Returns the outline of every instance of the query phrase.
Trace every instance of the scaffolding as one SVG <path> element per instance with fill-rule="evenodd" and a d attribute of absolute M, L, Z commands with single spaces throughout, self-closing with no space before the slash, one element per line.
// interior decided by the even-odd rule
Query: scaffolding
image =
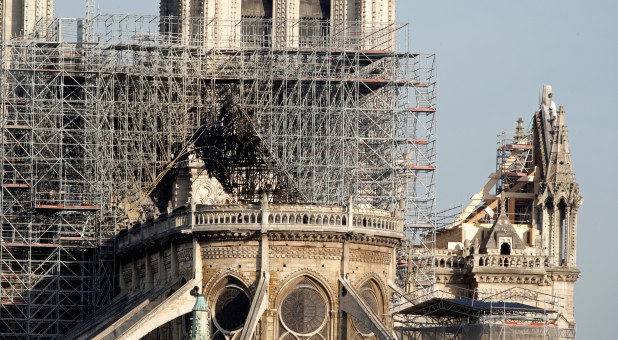
<path fill-rule="evenodd" d="M 558 327 L 556 319 L 563 302 L 560 297 L 525 288 L 512 288 L 504 290 L 470 290 L 454 286 L 448 291 L 434 291 L 429 296 L 412 299 L 408 296 L 399 300 L 405 307 L 394 315 L 398 325 L 394 329 L 399 339 L 528 339 L 575 339 L 575 330 Z"/>
<path fill-rule="evenodd" d="M 393 23 L 365 25 L 359 23 L 316 20 L 297 22 L 249 18 L 236 22 L 190 18 L 122 15 L 118 16 L 92 16 L 86 19 L 53 19 L 39 22 L 31 36 L 1 43 L 1 189 L 0 203 L 2 211 L 0 338 L 55 338 L 111 299 L 114 289 L 114 237 L 118 229 L 129 228 L 133 222 L 146 220 L 172 210 L 172 186 L 179 164 L 191 155 L 203 158 L 208 174 L 216 178 L 237 203 L 257 202 L 267 190 L 273 201 L 345 205 L 391 210 L 406 209 L 406 235 L 411 239 L 398 273 L 407 289 L 430 289 L 433 279 L 435 132 L 435 87 L 434 56 L 407 53 L 407 26 Z"/>
<path fill-rule="evenodd" d="M 57 41 L 16 40 L 2 43 L 1 51 L 2 65 L 0 80 L 1 143 L 0 158 L 2 163 L 0 203 L 2 214 L 0 257 L 1 274 L 0 302 L 0 338 L 52 338 L 65 332 L 93 311 L 95 307 L 108 301 L 112 293 L 114 217 L 110 210 L 111 179 L 106 174 L 110 165 L 104 161 L 112 157 L 113 136 L 97 107 L 103 96 L 97 83 L 98 73 L 91 68 L 85 68 L 78 46 Z"/>
<path fill-rule="evenodd" d="M 528 129 L 526 133 L 523 126 L 523 119 L 520 117 L 517 122 L 517 127 L 514 133 L 501 132 L 498 136 L 498 141 L 496 161 L 496 172 L 498 179 L 495 186 L 496 194 L 503 196 L 504 202 L 505 212 L 509 217 L 512 223 L 533 225 L 533 217 L 535 214 L 534 197 L 529 197 L 525 198 L 521 197 L 510 197 L 511 194 L 534 193 L 534 183 L 526 179 L 535 176 L 532 129 Z"/>
<path fill-rule="evenodd" d="M 405 107 L 404 121 L 398 126 L 404 127 L 400 135 L 405 137 L 398 141 L 404 156 L 403 166 L 407 181 L 406 186 L 407 215 L 404 231 L 407 237 L 407 243 L 401 248 L 397 266 L 399 278 L 403 278 L 405 290 L 419 296 L 432 292 L 435 281 L 435 240 L 436 236 L 435 183 L 436 157 L 435 148 L 436 139 L 435 128 L 436 96 L 435 89 L 436 77 L 434 56 L 426 56 L 420 55 L 415 58 L 411 59 L 408 67 L 417 79 L 422 79 L 422 81 L 407 89 L 407 103 Z"/>

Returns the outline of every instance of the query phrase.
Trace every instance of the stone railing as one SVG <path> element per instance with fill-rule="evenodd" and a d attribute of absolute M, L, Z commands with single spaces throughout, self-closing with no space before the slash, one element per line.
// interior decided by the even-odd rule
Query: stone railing
<path fill-rule="evenodd" d="M 351 214 L 341 208 L 326 206 L 322 207 L 298 205 L 269 205 L 267 226 L 274 229 L 333 228 L 340 230 L 344 228 L 350 228 L 358 231 L 367 230 L 396 232 L 403 233 L 403 221 L 386 214 L 381 211 L 363 211 L 357 212 L 353 210 Z M 264 213 L 261 208 L 249 206 L 230 206 L 205 210 L 195 212 L 195 225 L 201 227 L 213 226 L 226 227 L 252 226 L 258 228 L 262 226 Z"/>
<path fill-rule="evenodd" d="M 435 268 L 438 269 L 443 268 L 452 269 L 456 271 L 461 271 L 467 267 L 468 259 L 461 256 L 453 255 L 435 255 Z"/>
<path fill-rule="evenodd" d="M 258 205 L 221 205 L 219 206 L 197 206 L 194 211 L 187 210 L 176 212 L 153 221 L 137 225 L 118 236 L 118 248 L 138 244 L 150 238 L 157 237 L 177 231 L 181 228 L 200 231 L 219 230 L 282 230 L 348 232 L 390 235 L 398 235 L 403 233 L 403 219 L 394 217 L 386 211 L 369 209 L 353 209 L 349 211 L 346 207 L 334 206 L 292 205 L 269 205 L 265 207 Z M 268 220 L 263 220 L 266 215 Z"/>
<path fill-rule="evenodd" d="M 182 227 L 191 227 L 191 211 L 181 211 L 183 212 L 174 213 L 156 220 L 134 226 L 124 233 L 119 234 L 117 238 L 117 245 L 119 249 L 126 246 L 138 244 L 145 240 L 155 236 L 159 236 L 167 232 L 177 230 Z"/>
<path fill-rule="evenodd" d="M 541 256 L 523 255 L 487 255 L 482 254 L 478 255 L 474 255 L 473 260 L 469 262 L 472 267 L 497 267 L 495 268 L 504 267 L 513 268 L 536 269 L 541 269 L 545 267 L 545 257 Z"/>
<path fill-rule="evenodd" d="M 434 262 L 436 270 L 444 273 L 445 270 L 454 274 L 469 271 L 475 268 L 516 268 L 536 270 L 545 268 L 545 256 L 519 255 L 496 255 L 478 254 L 471 256 L 465 257 L 457 255 L 444 253 L 442 255 L 438 250 Z"/>

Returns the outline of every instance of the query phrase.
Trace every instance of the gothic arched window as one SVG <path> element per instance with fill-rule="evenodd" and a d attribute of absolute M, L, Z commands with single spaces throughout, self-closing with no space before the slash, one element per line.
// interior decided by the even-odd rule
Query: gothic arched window
<path fill-rule="evenodd" d="M 510 255 L 511 253 L 511 247 L 509 243 L 505 242 L 501 244 L 500 250 L 500 254 L 503 255 Z"/>
<path fill-rule="evenodd" d="M 232 277 L 228 277 L 220 282 L 215 288 L 211 304 L 212 308 L 211 325 L 212 333 L 214 339 L 232 339 L 234 335 L 240 332 L 247 318 L 250 309 L 251 299 L 246 288 L 239 281 Z"/>
<path fill-rule="evenodd" d="M 362 298 L 374 314 L 379 318 L 381 318 L 384 303 L 383 300 L 383 296 L 381 290 L 376 282 L 372 280 L 369 280 L 360 287 L 359 292 Z M 371 329 L 366 324 L 351 316 L 351 325 L 348 326 L 353 339 L 361 339 L 365 340 L 372 339 L 379 339 L 373 333 Z"/>
<path fill-rule="evenodd" d="M 330 322 L 329 311 L 331 308 L 329 300 L 323 289 L 311 279 L 305 277 L 296 282 L 291 289 L 285 293 L 285 297 L 281 301 L 279 309 L 279 339 L 282 340 L 292 339 L 297 340 L 308 340 L 329 339 L 329 326 Z"/>

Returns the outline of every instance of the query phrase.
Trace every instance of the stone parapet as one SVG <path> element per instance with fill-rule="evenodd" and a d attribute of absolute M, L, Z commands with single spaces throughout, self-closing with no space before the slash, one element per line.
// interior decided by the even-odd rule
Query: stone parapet
<path fill-rule="evenodd" d="M 435 266 L 437 274 L 463 274 L 467 270 L 468 266 L 469 259 L 461 256 L 453 255 L 441 254 L 435 256 Z"/>
<path fill-rule="evenodd" d="M 390 237 L 399 239 L 403 238 L 403 218 L 394 217 L 390 212 L 376 209 L 364 209 L 335 206 L 297 205 L 268 205 L 262 206 L 257 205 L 225 205 L 197 206 L 193 209 L 181 210 L 152 221 L 136 225 L 118 236 L 118 246 L 120 250 L 176 233 L 210 232 L 215 231 L 263 231 L 331 232 Z"/>
<path fill-rule="evenodd" d="M 437 254 L 435 257 L 435 264 L 436 270 L 447 269 L 452 269 L 454 274 L 478 269 L 489 268 L 510 268 L 531 269 L 536 271 L 541 270 L 545 270 L 546 264 L 546 257 L 542 256 L 520 255 L 491 255 L 481 254 L 465 257 L 457 255 L 447 254 Z"/>
<path fill-rule="evenodd" d="M 473 256 L 472 261 L 468 261 L 471 267 L 498 267 L 511 268 L 534 269 L 544 269 L 546 260 L 546 257 L 542 256 L 514 255 L 486 255 L 482 254 Z"/>

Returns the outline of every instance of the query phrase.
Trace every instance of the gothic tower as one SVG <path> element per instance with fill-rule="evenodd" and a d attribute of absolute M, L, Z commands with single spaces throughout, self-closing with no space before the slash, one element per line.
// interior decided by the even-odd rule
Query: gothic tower
<path fill-rule="evenodd" d="M 271 0 L 162 0 L 160 4 L 160 16 L 201 18 L 198 25 L 192 20 L 171 24 L 162 23 L 162 30 L 174 34 L 180 34 L 183 43 L 199 43 L 207 46 L 228 47 L 236 47 L 251 40 L 257 39 L 261 45 L 267 45 L 279 48 L 293 48 L 307 46 L 312 43 L 306 39 L 326 39 L 332 29 L 341 29 L 349 23 L 354 22 L 367 29 L 393 23 L 395 19 L 395 0 Z M 224 23 L 242 22 L 240 26 L 229 26 Z M 265 35 L 270 37 L 270 41 L 262 41 Z"/>
<path fill-rule="evenodd" d="M 576 235 L 578 210 L 583 201 L 573 172 L 564 109 L 554 104 L 551 85 L 544 85 L 541 95 L 540 108 L 533 116 L 532 127 L 528 132 L 524 131 L 523 119 L 519 119 L 514 133 L 500 134 L 497 152 L 496 171 L 490 174 L 488 181 L 451 225 L 438 231 L 436 257 L 437 290 L 451 291 L 455 295 L 472 295 L 479 299 L 506 299 L 515 295 L 522 297 L 518 302 L 544 306 L 553 313 L 548 318 L 551 324 L 572 332 L 575 326 L 575 320 L 573 303 L 574 285 L 580 272 L 576 265 Z"/>
<path fill-rule="evenodd" d="M 537 158 L 540 171 L 545 174 L 544 181 L 540 183 L 541 191 L 538 199 L 543 222 L 546 227 L 543 231 L 544 246 L 549 257 L 549 261 L 553 266 L 576 268 L 576 239 L 577 213 L 582 201 L 572 168 L 567 129 L 565 122 L 565 112 L 561 105 L 557 111 L 552 99 L 551 86 L 545 86 L 543 93 L 543 103 L 540 110 L 536 115 L 536 143 L 540 152 Z M 549 136 L 543 140 L 542 135 Z"/>
<path fill-rule="evenodd" d="M 54 0 L 2 0 L 0 3 L 0 26 L 1 32 L 0 39 L 5 40 L 31 33 L 34 26 L 39 19 L 46 18 L 51 18 L 53 15 L 53 7 Z"/>

